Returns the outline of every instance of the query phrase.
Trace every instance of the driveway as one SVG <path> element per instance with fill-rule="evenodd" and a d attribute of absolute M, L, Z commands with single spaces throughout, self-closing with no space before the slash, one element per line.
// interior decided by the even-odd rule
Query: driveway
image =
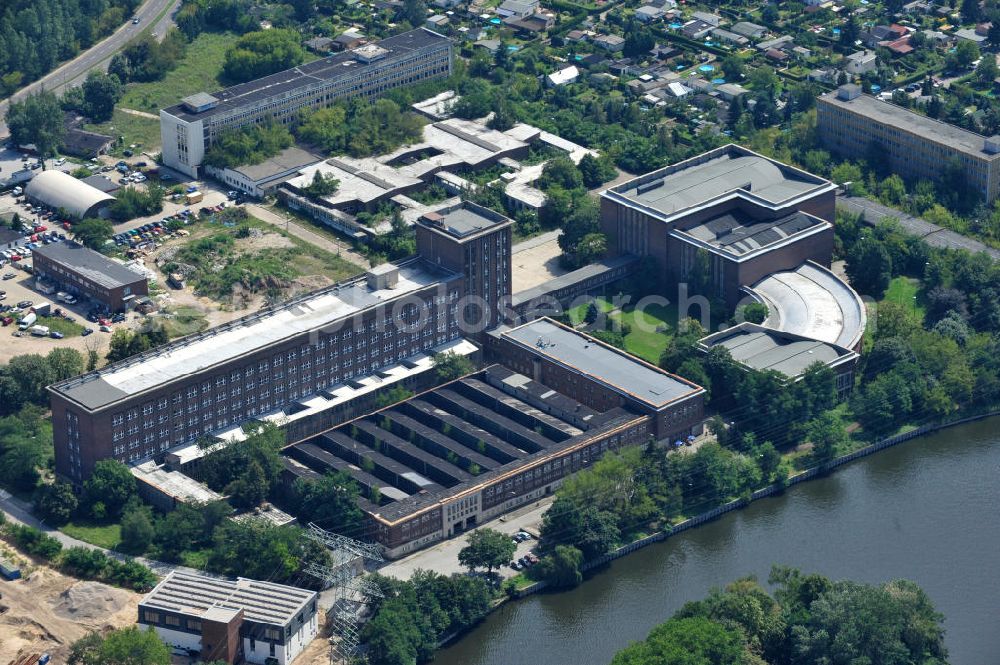
<path fill-rule="evenodd" d="M 181 4 L 181 0 L 146 0 L 133 16 L 128 16 L 125 24 L 105 39 L 35 82 L 18 91 L 10 99 L 0 102 L 0 138 L 6 137 L 9 132 L 4 122 L 9 102 L 22 99 L 30 93 L 39 90 L 44 89 L 57 93 L 63 92 L 66 88 L 81 84 L 89 71 L 96 68 L 105 70 L 112 56 L 119 51 L 130 41 L 146 32 L 154 32 L 160 40 L 173 21 L 173 15 Z M 140 20 L 138 24 L 131 23 L 134 16 Z"/>

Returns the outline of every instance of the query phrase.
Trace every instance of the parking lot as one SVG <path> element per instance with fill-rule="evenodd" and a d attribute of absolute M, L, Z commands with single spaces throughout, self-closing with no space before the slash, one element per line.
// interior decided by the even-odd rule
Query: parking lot
<path fill-rule="evenodd" d="M 23 270 L 13 269 L 8 266 L 0 270 L 4 275 L 15 274 L 14 278 L 0 280 L 0 289 L 6 293 L 1 305 L 14 305 L 22 301 L 31 301 L 35 305 L 45 302 L 50 302 L 53 310 L 58 307 L 71 318 L 73 322 L 92 329 L 93 333 L 87 336 L 67 336 L 62 339 L 54 339 L 47 337 L 38 337 L 26 334 L 16 338 L 12 333 L 19 332 L 16 324 L 11 324 L 0 328 L 0 363 L 7 363 L 13 356 L 35 353 L 44 355 L 54 348 L 61 347 L 73 348 L 84 354 L 91 349 L 97 351 L 102 358 L 107 352 L 111 333 L 101 332 L 97 324 L 87 321 L 86 316 L 91 306 L 82 300 L 72 306 L 56 301 L 53 294 L 49 295 L 43 294 L 35 289 L 33 276 Z M 113 324 L 112 329 L 121 325 L 139 326 L 142 316 L 130 313 L 125 323 Z"/>
<path fill-rule="evenodd" d="M 468 544 L 468 533 L 441 542 L 383 566 L 378 572 L 401 579 L 409 579 L 416 570 L 432 570 L 441 574 L 464 573 L 469 571 L 458 562 L 458 552 Z M 527 556 L 538 545 L 537 536 L 543 515 L 554 498 L 548 497 L 481 525 L 511 535 L 524 531 L 530 534 L 532 538 L 518 543 L 514 556 L 515 560 Z M 498 572 L 505 579 L 515 576 L 519 572 L 504 564 Z"/>
<path fill-rule="evenodd" d="M 8 148 L 2 148 L 0 151 L 0 180 L 5 180 L 15 173 L 26 168 L 37 162 L 37 157 L 25 155 L 19 151 Z M 55 159 L 50 159 L 46 161 L 46 168 L 50 170 L 61 170 L 69 173 L 79 166 L 79 165 L 69 160 L 64 161 L 62 164 L 57 164 Z M 34 170 L 35 173 L 39 172 L 40 168 Z"/>

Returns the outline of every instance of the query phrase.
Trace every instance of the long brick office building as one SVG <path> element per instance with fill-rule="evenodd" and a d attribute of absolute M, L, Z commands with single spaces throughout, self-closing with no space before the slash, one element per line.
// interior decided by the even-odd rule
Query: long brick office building
<path fill-rule="evenodd" d="M 389 90 L 435 78 L 445 78 L 451 74 L 453 56 L 451 40 L 426 28 L 418 28 L 386 39 L 210 94 L 203 92 L 185 98 L 178 104 L 160 111 L 160 117 L 163 163 L 191 177 L 199 177 L 199 169 L 206 151 L 220 132 L 272 120 L 286 125 L 294 121 L 303 109 L 328 107 L 338 100 L 353 97 L 376 97 Z"/>
<path fill-rule="evenodd" d="M 195 335 L 188 336 L 144 354 L 50 386 L 57 472 L 77 484 L 88 478 L 96 462 L 107 457 L 130 463 L 151 458 L 206 436 L 216 436 L 269 414 L 330 411 L 367 387 L 360 378 L 380 375 L 389 365 L 416 366 L 409 359 L 447 346 L 499 319 L 501 303 L 493 294 L 508 294 L 511 268 L 511 220 L 471 203 L 462 203 L 419 220 L 415 230 L 422 253 L 413 259 L 372 269 L 367 275 L 328 287 Z M 308 421 L 314 432 L 337 423 L 318 417 Z M 485 301 L 487 316 L 478 313 Z M 470 326 L 460 325 L 467 315 Z"/>
<path fill-rule="evenodd" d="M 544 317 L 516 327 L 499 326 L 483 338 L 487 356 L 498 364 L 339 426 L 286 449 L 286 480 L 316 479 L 333 470 L 349 474 L 363 491 L 359 504 L 366 516 L 366 536 L 384 546 L 387 557 L 395 558 L 468 529 L 553 492 L 568 475 L 594 464 L 605 453 L 652 440 L 682 441 L 698 431 L 703 418 L 704 389 L 579 332 Z"/>

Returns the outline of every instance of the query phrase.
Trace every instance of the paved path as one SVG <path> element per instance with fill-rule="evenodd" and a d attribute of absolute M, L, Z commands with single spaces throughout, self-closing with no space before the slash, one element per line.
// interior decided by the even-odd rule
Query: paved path
<path fill-rule="evenodd" d="M 291 234 L 318 247 L 339 255 L 343 258 L 362 267 L 367 267 L 369 264 L 368 259 L 354 250 L 348 245 L 315 232 L 298 222 L 290 218 L 256 204 L 249 203 L 244 206 L 250 214 L 267 223 L 284 228 Z"/>
<path fill-rule="evenodd" d="M 182 0 L 146 0 L 140 8 L 114 33 L 73 59 L 65 63 L 45 76 L 15 93 L 10 99 L 0 101 L 0 139 L 9 135 L 4 120 L 10 100 L 18 101 L 32 92 L 44 89 L 59 93 L 70 87 L 81 83 L 89 71 L 99 67 L 104 70 L 113 55 L 122 49 L 128 42 L 146 32 L 154 32 L 158 38 L 162 39 L 173 20 L 173 14 L 179 7 Z M 132 17 L 139 17 L 139 24 L 132 25 Z"/>
<path fill-rule="evenodd" d="M 855 214 L 862 214 L 865 222 L 873 226 L 886 217 L 896 217 L 906 231 L 923 239 L 931 246 L 950 249 L 964 249 L 972 253 L 985 252 L 995 260 L 1000 260 L 1000 251 L 975 240 L 890 207 L 863 197 L 837 195 L 837 207 Z"/>
<path fill-rule="evenodd" d="M 139 111 L 134 109 L 119 107 L 116 109 L 126 114 L 159 121 L 159 116 L 151 113 Z"/>
<path fill-rule="evenodd" d="M 0 488 L 0 508 L 6 516 L 9 521 L 15 522 L 37 528 L 58 540 L 64 548 L 77 547 L 83 547 L 89 549 L 101 550 L 110 557 L 120 560 L 131 558 L 119 552 L 102 548 L 76 539 L 46 524 L 34 516 L 30 511 L 30 505 Z M 190 568 L 148 559 L 141 557 L 134 557 L 135 560 L 147 566 L 158 576 L 163 577 L 175 570 L 191 573 L 208 574 L 201 571 L 196 571 Z"/>

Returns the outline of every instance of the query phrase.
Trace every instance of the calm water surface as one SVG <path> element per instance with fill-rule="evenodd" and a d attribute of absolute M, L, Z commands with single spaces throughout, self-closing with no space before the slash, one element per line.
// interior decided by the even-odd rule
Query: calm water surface
<path fill-rule="evenodd" d="M 924 588 L 946 620 L 947 643 L 953 665 L 996 665 L 1000 658 L 1000 418 L 993 418 L 924 437 L 859 460 L 826 478 L 796 486 L 780 497 L 768 499 L 614 562 L 572 592 L 538 595 L 504 606 L 458 642 L 438 654 L 436 665 L 598 665 L 607 663 L 618 650 L 643 636 L 687 602 L 704 597 L 710 588 L 752 574 L 765 581 L 772 563 L 787 564 L 836 579 L 847 578 L 874 583 L 896 578 L 912 579 Z"/>

